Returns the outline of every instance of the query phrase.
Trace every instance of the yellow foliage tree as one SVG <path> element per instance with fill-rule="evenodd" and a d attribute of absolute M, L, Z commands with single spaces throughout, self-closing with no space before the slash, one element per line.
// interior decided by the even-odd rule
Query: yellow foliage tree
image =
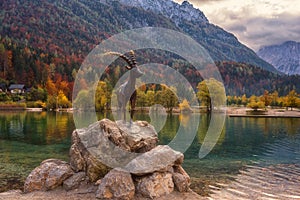
<path fill-rule="evenodd" d="M 254 95 L 252 95 L 249 99 L 249 104 L 248 102 L 247 107 L 249 107 L 255 110 L 258 110 L 258 108 L 265 108 L 265 106 L 264 102 L 261 101 L 260 98 L 259 98 Z"/>
<path fill-rule="evenodd" d="M 111 100 L 111 93 L 106 82 L 102 81 L 99 81 L 96 89 L 95 100 L 95 107 L 96 111 L 103 111 L 104 109 L 108 109 L 108 104 Z"/>
<path fill-rule="evenodd" d="M 217 81 L 216 79 L 210 78 L 210 79 L 200 82 L 197 87 L 198 90 L 197 95 L 198 99 L 201 101 L 202 105 L 206 106 L 207 107 L 207 111 L 212 111 L 212 106 L 216 106 L 217 107 L 223 105 L 225 105 L 226 100 L 226 96 L 224 86 L 221 82 Z M 214 103 L 214 105 L 211 104 Z"/>
<path fill-rule="evenodd" d="M 159 104 L 165 107 L 165 109 L 166 107 L 168 112 L 172 112 L 173 108 L 177 106 L 178 104 L 178 98 L 175 94 L 176 91 L 175 88 L 169 87 L 163 84 L 162 85 L 162 90 L 157 92 L 156 93 L 154 99 L 156 104 Z"/>
<path fill-rule="evenodd" d="M 188 99 L 185 99 L 182 101 L 183 102 L 179 104 L 180 111 L 184 113 L 188 113 L 192 112 L 192 110 L 190 106 L 188 101 L 186 100 Z"/>
<path fill-rule="evenodd" d="M 71 103 L 70 102 L 66 96 L 63 92 L 62 90 L 59 90 L 57 98 L 57 103 L 59 108 L 67 108 L 71 107 Z"/>
<path fill-rule="evenodd" d="M 297 107 L 297 103 L 298 95 L 295 90 L 292 90 L 292 92 L 291 90 L 287 96 L 286 103 L 287 107 L 290 107 L 292 111 L 293 109 L 293 108 Z"/>
<path fill-rule="evenodd" d="M 264 92 L 264 93 L 260 98 L 261 101 L 263 102 L 265 106 L 269 106 L 270 105 L 272 101 L 272 97 L 266 89 Z"/>
<path fill-rule="evenodd" d="M 245 107 L 247 105 L 248 101 L 247 96 L 246 98 L 246 94 L 244 94 L 241 98 L 241 102 Z"/>

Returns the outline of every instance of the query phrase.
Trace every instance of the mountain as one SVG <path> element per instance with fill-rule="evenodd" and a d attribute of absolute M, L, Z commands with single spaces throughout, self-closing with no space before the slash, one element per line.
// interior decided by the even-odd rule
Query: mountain
<path fill-rule="evenodd" d="M 118 1 L 102 0 L 62 0 L 58 1 L 54 0 L 7 0 L 1 7 L 0 19 L 2 20 L 1 31 L 1 37 L 8 37 L 15 41 L 28 45 L 41 50 L 47 53 L 53 53 L 56 55 L 72 55 L 79 56 L 82 60 L 88 52 L 100 42 L 114 34 L 119 33 L 125 30 L 149 26 L 162 27 L 180 31 L 189 35 L 207 49 L 211 56 L 216 61 L 231 61 L 247 63 L 266 69 L 273 72 L 277 72 L 274 67 L 257 56 L 254 51 L 239 42 L 233 34 L 227 32 L 221 28 L 210 23 L 202 12 L 194 7 L 186 1 L 180 5 L 170 0 L 122 0 Z"/>
<path fill-rule="evenodd" d="M 111 5 L 106 5 L 96 0 L 89 1 L 87 0 L 62 0 L 58 1 L 54 0 L 7 0 L 5 3 L 0 5 L 1 8 L 0 19 L 2 19 L 2 24 L 0 28 L 2 37 L 8 37 L 17 42 L 28 45 L 48 53 L 53 53 L 64 56 L 73 54 L 81 56 L 83 58 L 98 44 L 112 35 L 128 29 L 147 26 L 158 26 L 173 29 L 177 28 L 169 20 L 162 16 L 136 8 L 124 6 L 116 2 L 112 2 Z"/>
<path fill-rule="evenodd" d="M 199 10 L 193 7 L 193 5 L 186 1 L 184 1 L 181 5 L 170 0 L 163 0 L 165 1 L 157 0 L 119 0 L 122 4 L 130 6 L 143 8 L 145 10 L 149 10 L 157 14 L 161 14 L 175 22 L 177 26 L 186 20 L 187 21 L 199 23 L 200 22 L 209 23 L 209 22 L 205 15 Z"/>
<path fill-rule="evenodd" d="M 278 45 L 273 45 L 264 47 L 260 49 L 257 53 L 260 57 L 270 63 L 281 72 L 285 73 L 286 74 L 300 74 L 300 43 L 298 42 L 292 41 L 288 41 Z"/>
<path fill-rule="evenodd" d="M 240 96 L 245 94 L 249 97 L 254 94 L 259 96 L 263 94 L 265 90 L 272 92 L 276 91 L 282 96 L 287 95 L 290 90 L 296 90 L 298 94 L 300 91 L 300 75 L 293 75 L 277 74 L 248 64 L 232 62 L 225 61 L 223 62 L 217 62 L 216 64 L 220 72 L 223 79 L 225 88 L 228 95 L 236 95 Z"/>
<path fill-rule="evenodd" d="M 124 5 L 141 8 L 145 10 L 154 12 L 154 13 L 163 15 L 169 19 L 182 31 L 190 36 L 202 45 L 210 54 L 215 61 L 223 61 L 223 60 L 239 62 L 251 64 L 265 69 L 277 73 L 277 70 L 271 65 L 258 57 L 255 52 L 239 42 L 237 38 L 232 34 L 227 32 L 221 28 L 210 23 L 202 11 L 193 7 L 188 1 L 184 1 L 181 5 L 170 0 L 120 0 L 118 1 Z M 112 2 L 108 0 L 101 0 L 107 3 Z"/>

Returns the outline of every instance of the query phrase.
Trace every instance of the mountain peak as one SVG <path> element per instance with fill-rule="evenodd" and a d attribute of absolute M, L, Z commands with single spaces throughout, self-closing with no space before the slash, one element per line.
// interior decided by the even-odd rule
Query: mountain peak
<path fill-rule="evenodd" d="M 266 46 L 260 49 L 257 53 L 261 58 L 267 61 L 280 71 L 286 74 L 300 74 L 300 42 L 291 41 L 287 41 L 279 45 L 274 45 Z"/>
<path fill-rule="evenodd" d="M 282 44 L 283 45 L 297 45 L 298 44 L 299 46 L 300 43 L 295 41 L 287 41 Z"/>
<path fill-rule="evenodd" d="M 119 0 L 120 3 L 124 5 L 143 8 L 145 10 L 149 10 L 155 13 L 164 15 L 164 16 L 169 18 L 173 20 L 176 24 L 178 24 L 182 22 L 182 20 L 193 21 L 197 22 L 201 21 L 205 23 L 208 23 L 208 19 L 206 17 L 203 13 L 203 12 L 198 9 L 193 7 L 194 6 L 187 1 L 184 1 L 181 5 L 171 0 Z"/>
<path fill-rule="evenodd" d="M 183 1 L 181 5 L 186 7 L 193 8 L 194 8 L 192 4 L 187 1 Z"/>

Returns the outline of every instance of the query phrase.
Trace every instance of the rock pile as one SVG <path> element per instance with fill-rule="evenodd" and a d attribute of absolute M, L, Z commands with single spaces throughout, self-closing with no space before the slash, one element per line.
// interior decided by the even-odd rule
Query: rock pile
<path fill-rule="evenodd" d="M 120 121 L 114 122 L 107 119 L 104 119 L 93 124 L 86 128 L 75 130 L 72 134 L 72 145 L 70 149 L 70 162 L 68 163 L 59 160 L 49 159 L 42 162 L 41 165 L 34 169 L 26 179 L 24 187 L 24 192 L 41 191 L 51 190 L 62 185 L 66 191 L 78 189 L 82 187 L 89 188 L 87 191 L 94 192 L 97 198 L 102 199 L 116 199 L 129 200 L 137 197 L 150 198 L 152 199 L 169 194 L 175 190 L 182 192 L 189 192 L 190 178 L 181 166 L 184 157 L 182 153 L 175 151 L 166 145 L 157 145 L 158 141 L 157 134 L 153 126 L 143 121 L 138 121 L 131 124 L 126 124 Z"/>

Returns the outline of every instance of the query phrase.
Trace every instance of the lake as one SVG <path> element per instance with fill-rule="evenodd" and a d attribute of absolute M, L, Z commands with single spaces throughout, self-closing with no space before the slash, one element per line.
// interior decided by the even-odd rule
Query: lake
<path fill-rule="evenodd" d="M 166 121 L 159 133 L 160 144 L 168 144 L 176 135 L 179 125 L 188 125 L 188 122 L 196 117 L 200 120 L 200 125 L 195 138 L 191 145 L 185 153 L 185 160 L 183 166 L 192 178 L 192 189 L 202 195 L 206 195 L 210 193 L 210 186 L 215 185 L 226 184 L 234 180 L 240 171 L 251 165 L 268 166 L 280 164 L 300 164 L 300 118 L 268 118 L 226 117 L 224 129 L 212 151 L 203 159 L 199 159 L 198 154 L 206 134 L 210 118 L 207 114 L 177 115 L 174 114 L 166 116 Z M 68 160 L 68 152 L 70 145 L 70 139 L 72 132 L 75 128 L 72 113 L 54 112 L 25 112 L 0 112 L 0 191 L 12 189 L 21 188 L 27 175 L 42 161 L 49 158 L 54 158 Z M 134 118 L 150 121 L 149 114 L 137 114 Z M 105 117 L 111 118 L 112 114 L 106 114 Z M 104 115 L 99 114 L 98 118 L 101 119 Z"/>

